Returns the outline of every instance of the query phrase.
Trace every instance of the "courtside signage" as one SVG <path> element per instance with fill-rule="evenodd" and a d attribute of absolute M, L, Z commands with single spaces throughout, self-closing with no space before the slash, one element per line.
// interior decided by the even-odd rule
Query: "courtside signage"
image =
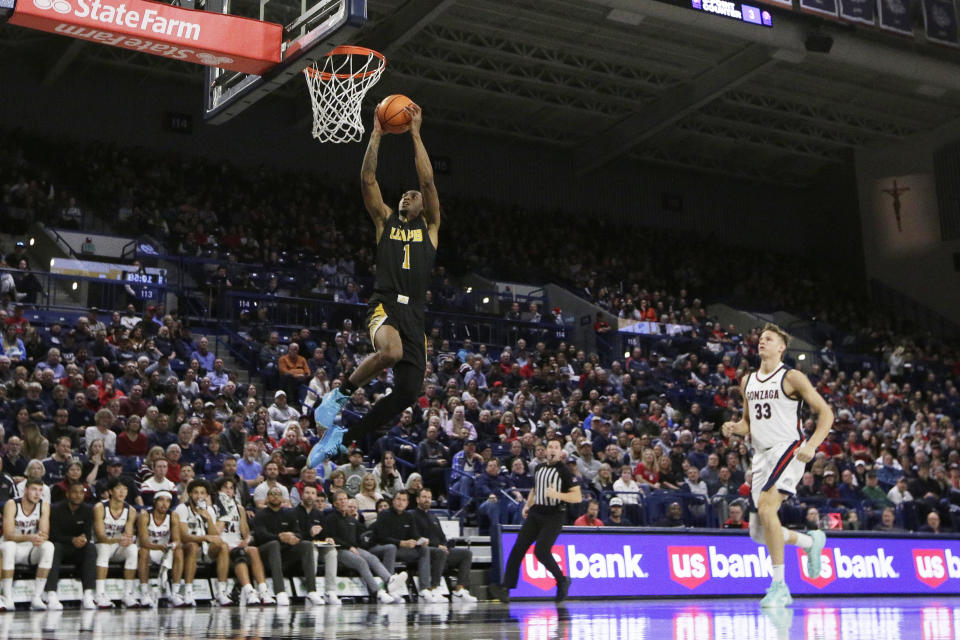
<path fill-rule="evenodd" d="M 731 596 L 763 595 L 772 577 L 772 563 L 766 548 L 743 535 L 679 532 L 670 535 L 629 530 L 598 534 L 595 529 L 566 528 L 552 548 L 552 555 L 573 581 L 570 592 L 571 597 L 678 596 L 716 595 Z M 832 594 L 841 595 L 894 593 L 903 594 L 960 594 L 960 539 L 878 537 L 829 537 L 821 556 L 821 570 L 819 576 L 808 576 L 805 551 L 788 545 L 785 556 L 786 577 L 792 593 L 800 595 Z M 534 555 L 531 547 L 522 561 L 519 586 L 511 593 L 518 597 L 552 597 L 556 582 Z M 501 532 L 501 572 L 517 536 L 514 530 Z"/>
<path fill-rule="evenodd" d="M 19 0 L 9 22 L 16 25 L 179 60 L 259 75 L 279 62 L 282 29 L 280 25 L 231 15 L 186 9 L 144 0 Z"/>

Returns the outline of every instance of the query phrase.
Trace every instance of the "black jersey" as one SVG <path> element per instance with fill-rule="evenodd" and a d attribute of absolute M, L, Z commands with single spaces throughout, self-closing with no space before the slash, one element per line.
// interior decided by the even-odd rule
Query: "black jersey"
<path fill-rule="evenodd" d="M 375 291 L 382 294 L 408 296 L 411 307 L 419 309 L 425 304 L 425 295 L 430 279 L 436 254 L 436 250 L 428 234 L 426 221 L 421 214 L 408 224 L 396 211 L 385 220 L 384 228 L 377 247 Z"/>

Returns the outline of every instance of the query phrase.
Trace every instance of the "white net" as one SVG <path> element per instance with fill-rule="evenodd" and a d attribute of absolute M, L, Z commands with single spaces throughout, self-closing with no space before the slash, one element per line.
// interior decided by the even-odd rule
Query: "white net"
<path fill-rule="evenodd" d="M 383 55 L 368 49 L 344 46 L 336 48 L 321 60 L 304 69 L 304 73 L 310 93 L 313 113 L 312 136 L 321 142 L 343 143 L 360 141 L 365 130 L 361 120 L 361 105 L 364 95 L 380 78 L 386 64 Z"/>

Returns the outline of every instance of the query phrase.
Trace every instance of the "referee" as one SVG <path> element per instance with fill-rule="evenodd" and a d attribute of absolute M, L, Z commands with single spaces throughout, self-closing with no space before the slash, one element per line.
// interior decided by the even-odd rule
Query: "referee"
<path fill-rule="evenodd" d="M 556 602 L 566 599 L 571 579 L 564 574 L 552 555 L 552 547 L 562 529 L 566 514 L 566 503 L 579 503 L 582 499 L 580 486 L 575 484 L 573 475 L 561 460 L 563 443 L 558 439 L 551 439 L 547 445 L 547 463 L 536 466 L 534 488 L 529 494 L 522 513 L 525 519 L 509 557 L 502 583 L 493 589 L 500 602 L 509 602 L 509 590 L 517 586 L 522 561 L 530 545 L 535 543 L 534 556 L 554 577 L 557 583 Z"/>

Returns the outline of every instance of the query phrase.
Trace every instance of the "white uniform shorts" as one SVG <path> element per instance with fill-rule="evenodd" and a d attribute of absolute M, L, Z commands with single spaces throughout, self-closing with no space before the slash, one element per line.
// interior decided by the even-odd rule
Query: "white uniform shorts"
<path fill-rule="evenodd" d="M 123 562 L 125 570 L 136 570 L 138 563 L 138 546 L 136 543 L 123 547 L 118 544 L 95 543 L 96 551 L 97 555 L 96 566 L 102 568 L 108 568 L 110 560 L 117 560 Z"/>
<path fill-rule="evenodd" d="M 173 567 L 173 553 L 172 551 L 168 553 L 164 551 L 155 549 L 149 551 L 149 561 L 151 565 L 159 565 L 169 569 Z"/>
<path fill-rule="evenodd" d="M 784 494 L 794 495 L 807 465 L 796 458 L 796 453 L 803 441 L 798 440 L 779 444 L 766 450 L 754 452 L 752 460 L 751 479 L 751 494 L 755 509 L 758 505 L 760 496 L 764 491 L 774 487 Z"/>
<path fill-rule="evenodd" d="M 15 545 L 15 551 L 13 564 L 27 564 L 35 566 L 39 563 L 41 552 L 41 547 L 34 546 L 32 542 L 26 541 L 27 542 L 6 543 L 4 549 L 5 553 L 10 547 L 10 545 Z"/>

